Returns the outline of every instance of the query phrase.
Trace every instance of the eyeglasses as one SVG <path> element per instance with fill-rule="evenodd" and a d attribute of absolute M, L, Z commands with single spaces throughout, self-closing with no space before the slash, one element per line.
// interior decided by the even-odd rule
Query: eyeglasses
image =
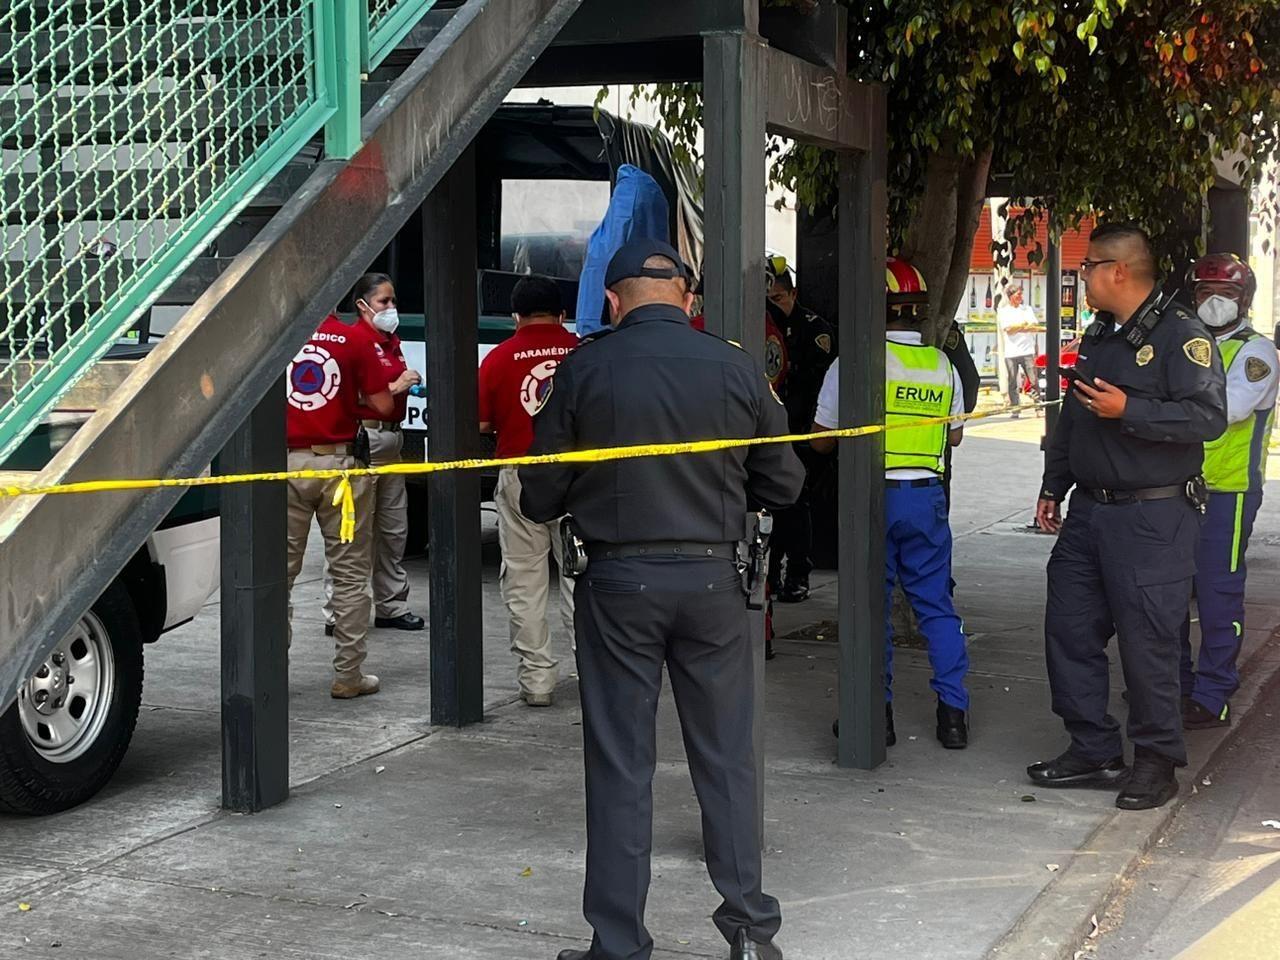
<path fill-rule="evenodd" d="M 1117 258 L 1093 260 L 1085 259 L 1080 262 L 1080 270 L 1081 274 L 1090 272 L 1095 267 L 1103 264 L 1119 262 Z"/>

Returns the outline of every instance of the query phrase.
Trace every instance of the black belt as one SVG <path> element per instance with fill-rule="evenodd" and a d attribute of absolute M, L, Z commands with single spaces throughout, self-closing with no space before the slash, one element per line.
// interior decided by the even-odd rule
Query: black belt
<path fill-rule="evenodd" d="M 599 561 L 641 557 L 651 557 L 693 559 L 710 558 L 737 561 L 737 545 L 730 543 L 715 543 L 662 541 L 614 544 L 600 542 L 587 544 L 585 548 L 589 561 Z"/>
<path fill-rule="evenodd" d="M 1082 492 L 1100 503 L 1107 504 L 1122 504 L 1143 501 L 1170 499 L 1187 496 L 1187 484 L 1174 485 L 1130 490 L 1116 490 L 1081 488 Z"/>
<path fill-rule="evenodd" d="M 942 482 L 940 477 L 935 476 L 928 478 L 902 479 L 886 479 L 886 486 L 896 488 L 918 488 L 938 485 Z"/>

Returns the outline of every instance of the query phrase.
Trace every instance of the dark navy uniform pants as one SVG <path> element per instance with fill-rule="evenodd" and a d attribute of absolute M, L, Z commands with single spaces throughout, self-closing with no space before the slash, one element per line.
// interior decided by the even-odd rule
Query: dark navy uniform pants
<path fill-rule="evenodd" d="M 592 562 L 576 589 L 575 627 L 583 722 L 588 840 L 583 914 L 594 929 L 591 960 L 647 960 L 654 946 L 644 923 L 652 841 L 652 783 L 656 758 L 656 712 L 665 662 L 675 698 L 692 779 L 702 812 L 703 842 L 708 873 L 724 901 L 712 917 L 727 940 L 745 926 L 755 941 L 770 942 L 781 925 L 779 903 L 761 892 L 761 857 L 753 741 L 753 664 L 746 607 L 737 570 L 730 561 L 714 559 L 636 558 Z"/>
<path fill-rule="evenodd" d="M 774 512 L 774 526 L 770 544 L 769 582 L 776 591 L 784 584 L 784 577 L 782 573 L 783 559 L 786 560 L 785 583 L 807 583 L 813 566 L 812 476 L 821 464 L 815 463 L 812 449 L 806 444 L 796 444 L 795 448 L 806 468 L 806 477 L 800 494 L 793 506 Z"/>
<path fill-rule="evenodd" d="M 1184 497 L 1120 504 L 1101 504 L 1079 490 L 1071 498 L 1069 511 L 1048 564 L 1048 594 L 1045 625 L 1046 653 L 1054 712 L 1062 718 L 1072 740 L 1072 752 L 1086 759 L 1101 762 L 1124 753 L 1118 722 L 1108 713 L 1109 675 L 1108 641 L 1115 634 L 1128 695 L 1128 735 L 1132 743 L 1185 765 L 1186 756 L 1181 727 L 1179 676 L 1180 636 L 1190 597 L 1200 516 Z"/>
<path fill-rule="evenodd" d="M 1262 491 L 1247 493 L 1211 493 L 1198 546 L 1195 585 L 1200 624 L 1201 642 L 1197 667 L 1193 668 L 1189 632 L 1189 618 L 1184 622 L 1182 635 L 1181 691 L 1214 713 L 1220 713 L 1239 686 L 1237 660 L 1243 636 L 1246 571 L 1245 555 L 1255 518 L 1262 502 Z"/>

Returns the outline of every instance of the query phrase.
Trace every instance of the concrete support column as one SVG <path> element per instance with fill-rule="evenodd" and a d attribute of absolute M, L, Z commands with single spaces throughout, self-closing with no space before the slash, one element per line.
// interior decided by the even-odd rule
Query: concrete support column
<path fill-rule="evenodd" d="M 240 812 L 256 812 L 284 801 L 289 794 L 288 687 L 288 614 L 286 516 L 286 485 L 280 482 L 222 486 L 220 498 L 221 553 L 221 655 L 222 807 Z M 273 472 L 286 470 L 285 391 L 283 379 L 271 387 L 217 458 L 216 471 L 222 474 Z"/>
<path fill-rule="evenodd" d="M 704 266 L 707 329 L 740 344 L 763 361 L 765 294 L 765 192 L 766 96 L 765 43 L 756 35 L 744 32 L 710 34 L 704 38 L 705 164 L 705 243 Z"/>
<path fill-rule="evenodd" d="M 477 427 L 477 234 L 475 146 L 462 155 L 423 204 L 423 228 L 428 408 L 428 454 L 431 461 L 476 457 L 479 438 Z M 428 485 L 431 697 L 431 723 L 460 726 L 483 720 L 483 630 L 481 584 L 479 474 L 473 470 L 431 474 Z"/>
<path fill-rule="evenodd" d="M 884 709 L 884 436 L 876 435 L 841 442 L 839 460 L 839 727 L 838 766 L 872 769 L 886 759 Z M 842 426 L 885 422 L 885 251 L 887 208 L 885 156 L 886 110 L 883 89 L 875 88 L 869 100 L 870 148 L 864 152 L 841 154 L 839 178 L 839 340 L 841 345 L 839 406 Z"/>

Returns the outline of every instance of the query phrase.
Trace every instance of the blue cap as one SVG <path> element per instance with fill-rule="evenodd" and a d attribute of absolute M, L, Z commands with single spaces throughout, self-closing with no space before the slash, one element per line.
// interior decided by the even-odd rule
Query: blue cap
<path fill-rule="evenodd" d="M 680 278 L 691 284 L 691 272 L 675 249 L 663 241 L 645 237 L 638 237 L 629 241 L 618 250 L 610 261 L 605 275 L 605 287 L 609 288 L 626 279 L 643 278 L 674 280 Z M 644 262 L 654 256 L 664 257 L 675 263 L 675 268 L 645 268 Z"/>

